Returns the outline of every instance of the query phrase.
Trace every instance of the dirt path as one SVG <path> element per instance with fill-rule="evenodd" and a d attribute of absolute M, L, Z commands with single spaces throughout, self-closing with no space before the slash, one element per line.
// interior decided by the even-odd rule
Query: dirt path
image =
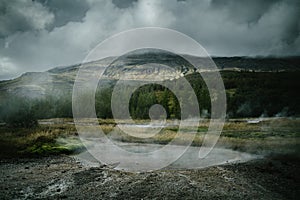
<path fill-rule="evenodd" d="M 123 172 L 112 169 L 107 166 L 93 167 L 85 166 L 71 157 L 65 156 L 58 156 L 56 157 L 21 159 L 15 159 L 1 160 L 0 169 L 0 199 L 60 199 L 64 198 L 69 199 L 179 199 L 296 199 L 297 194 L 299 197 L 299 163 L 294 160 L 263 159 L 253 160 L 245 163 L 221 165 L 202 169 L 192 170 L 162 170 L 149 173 L 135 173 Z"/>

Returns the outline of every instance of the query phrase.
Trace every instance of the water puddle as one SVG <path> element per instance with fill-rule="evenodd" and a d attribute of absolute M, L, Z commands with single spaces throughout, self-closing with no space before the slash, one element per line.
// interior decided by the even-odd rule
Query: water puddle
<path fill-rule="evenodd" d="M 219 147 L 215 148 L 204 158 L 200 159 L 199 154 L 200 147 L 190 146 L 181 157 L 180 157 L 174 162 L 165 168 L 170 169 L 197 169 L 229 163 L 235 163 L 246 162 L 255 159 L 261 158 L 261 156 L 256 155 L 223 148 Z M 124 142 L 120 142 L 116 144 L 122 148 L 128 151 L 138 153 L 143 153 L 152 152 L 161 149 L 166 145 L 154 144 L 128 143 Z M 112 162 L 107 164 L 116 169 L 128 171 L 131 171 L 133 162 L 137 165 L 137 169 L 140 163 L 138 161 L 133 161 L 135 157 L 118 158 L 114 151 L 109 152 L 104 156 L 111 157 Z M 102 163 L 95 158 L 88 152 L 84 152 L 80 154 L 73 157 L 86 166 L 95 167 L 102 165 L 100 164 Z M 185 148 L 184 146 L 170 145 L 170 148 L 168 150 L 170 155 L 175 154 Z M 105 150 L 108 147 L 105 145 L 97 145 L 96 149 L 90 149 L 92 152 L 101 151 L 101 147 Z M 118 167 L 118 159 L 122 161 L 122 167 Z M 157 158 L 158 162 L 164 162 L 163 158 Z M 144 161 L 143 165 L 147 165 L 147 160 L 146 163 Z M 153 165 L 153 163 L 148 163 L 149 165 Z"/>

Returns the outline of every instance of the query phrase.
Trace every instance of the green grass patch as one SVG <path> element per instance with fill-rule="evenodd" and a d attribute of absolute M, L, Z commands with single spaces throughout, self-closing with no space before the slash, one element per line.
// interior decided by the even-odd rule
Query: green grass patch
<path fill-rule="evenodd" d="M 0 127 L 0 157 L 28 156 L 33 156 L 37 155 L 39 156 L 46 155 L 69 154 L 76 153 L 82 151 L 84 148 L 80 140 L 77 135 L 75 127 L 72 125 L 61 124 L 63 125 L 43 125 L 33 128 L 16 128 Z"/>

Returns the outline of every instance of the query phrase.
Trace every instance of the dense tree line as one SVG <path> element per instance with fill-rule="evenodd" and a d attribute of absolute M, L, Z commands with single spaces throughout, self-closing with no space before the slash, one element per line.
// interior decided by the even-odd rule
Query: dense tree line
<path fill-rule="evenodd" d="M 240 117 L 279 116 L 299 116 L 300 112 L 300 108 L 299 104 L 300 100 L 300 95 L 299 91 L 300 85 L 300 81 L 299 79 L 300 71 L 294 72 L 243 72 L 223 72 L 222 75 L 227 93 L 227 97 L 228 113 L 230 117 Z"/>
<path fill-rule="evenodd" d="M 227 100 L 227 116 L 233 118 L 237 117 L 284 116 L 298 116 L 300 113 L 300 105 L 299 107 L 300 97 L 299 89 L 300 87 L 299 72 L 241 72 L 225 71 L 221 73 L 225 85 Z M 129 107 L 132 118 L 139 118 L 144 119 L 149 117 L 148 113 L 151 106 L 155 104 L 160 104 L 165 108 L 168 118 L 182 118 L 181 114 L 180 101 L 189 101 L 188 95 L 183 99 L 177 99 L 176 95 L 167 88 L 157 84 L 148 84 L 141 87 L 134 92 L 131 98 Z M 208 117 L 211 109 L 211 101 L 209 92 L 204 81 L 196 73 L 185 76 L 191 85 L 197 97 L 200 111 L 202 117 Z M 95 102 L 102 102 L 101 106 L 104 112 L 99 112 L 98 117 L 113 118 L 110 108 L 110 94 L 114 88 L 103 90 L 105 95 L 101 94 Z M 176 88 L 177 83 L 181 81 L 182 78 L 168 82 L 175 85 L 176 91 L 182 91 L 182 88 Z M 194 113 L 192 111 L 188 113 Z"/>
<path fill-rule="evenodd" d="M 222 73 L 223 80 L 225 85 L 227 97 L 227 113 L 229 117 L 249 117 L 270 116 L 299 116 L 300 112 L 300 95 L 299 91 L 300 85 L 300 72 L 279 72 L 275 73 L 265 72 L 232 72 L 228 71 Z M 149 118 L 149 110 L 153 104 L 159 104 L 163 106 L 167 114 L 167 118 L 178 118 L 193 117 L 193 109 L 189 111 L 190 116 L 181 116 L 181 106 L 183 101 L 191 101 L 191 94 L 186 92 L 180 83 L 182 78 L 187 78 L 195 93 L 199 103 L 199 108 L 202 117 L 209 117 L 211 102 L 210 96 L 205 83 L 199 76 L 199 74 L 194 73 L 178 79 L 170 81 L 165 84 L 172 84 L 176 91 L 181 92 L 184 98 L 178 99 L 174 93 L 169 89 L 159 84 L 146 84 L 136 90 L 132 95 L 130 99 L 128 108 L 131 116 L 136 119 L 145 119 Z M 72 99 L 71 94 L 66 94 L 59 97 L 49 95 L 39 99 L 29 99 L 13 96 L 8 96 L 0 100 L 0 121 L 5 122 L 13 126 L 19 126 L 28 127 L 36 125 L 36 119 L 51 118 L 58 118 L 72 117 Z M 111 101 L 114 84 L 100 89 L 96 92 L 95 99 L 95 103 L 96 113 L 99 118 L 113 118 L 111 107 Z M 123 92 L 130 91 L 130 84 L 125 85 L 118 89 Z M 124 95 L 120 95 L 117 99 L 117 104 L 122 104 Z M 120 106 L 120 113 L 124 112 Z"/>

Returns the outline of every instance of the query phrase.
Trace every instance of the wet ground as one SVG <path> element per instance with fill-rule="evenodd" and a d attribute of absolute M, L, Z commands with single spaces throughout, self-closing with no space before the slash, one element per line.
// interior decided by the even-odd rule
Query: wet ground
<path fill-rule="evenodd" d="M 82 162 L 77 157 L 63 156 L 56 156 L 54 157 L 11 159 L 1 160 L 0 167 L 0 199 L 295 199 L 300 195 L 299 188 L 299 161 L 285 157 L 276 157 L 251 160 L 243 163 L 231 163 L 199 169 L 167 169 L 142 173 L 124 172 L 113 169 L 109 166 L 100 165 L 96 167 Z"/>

